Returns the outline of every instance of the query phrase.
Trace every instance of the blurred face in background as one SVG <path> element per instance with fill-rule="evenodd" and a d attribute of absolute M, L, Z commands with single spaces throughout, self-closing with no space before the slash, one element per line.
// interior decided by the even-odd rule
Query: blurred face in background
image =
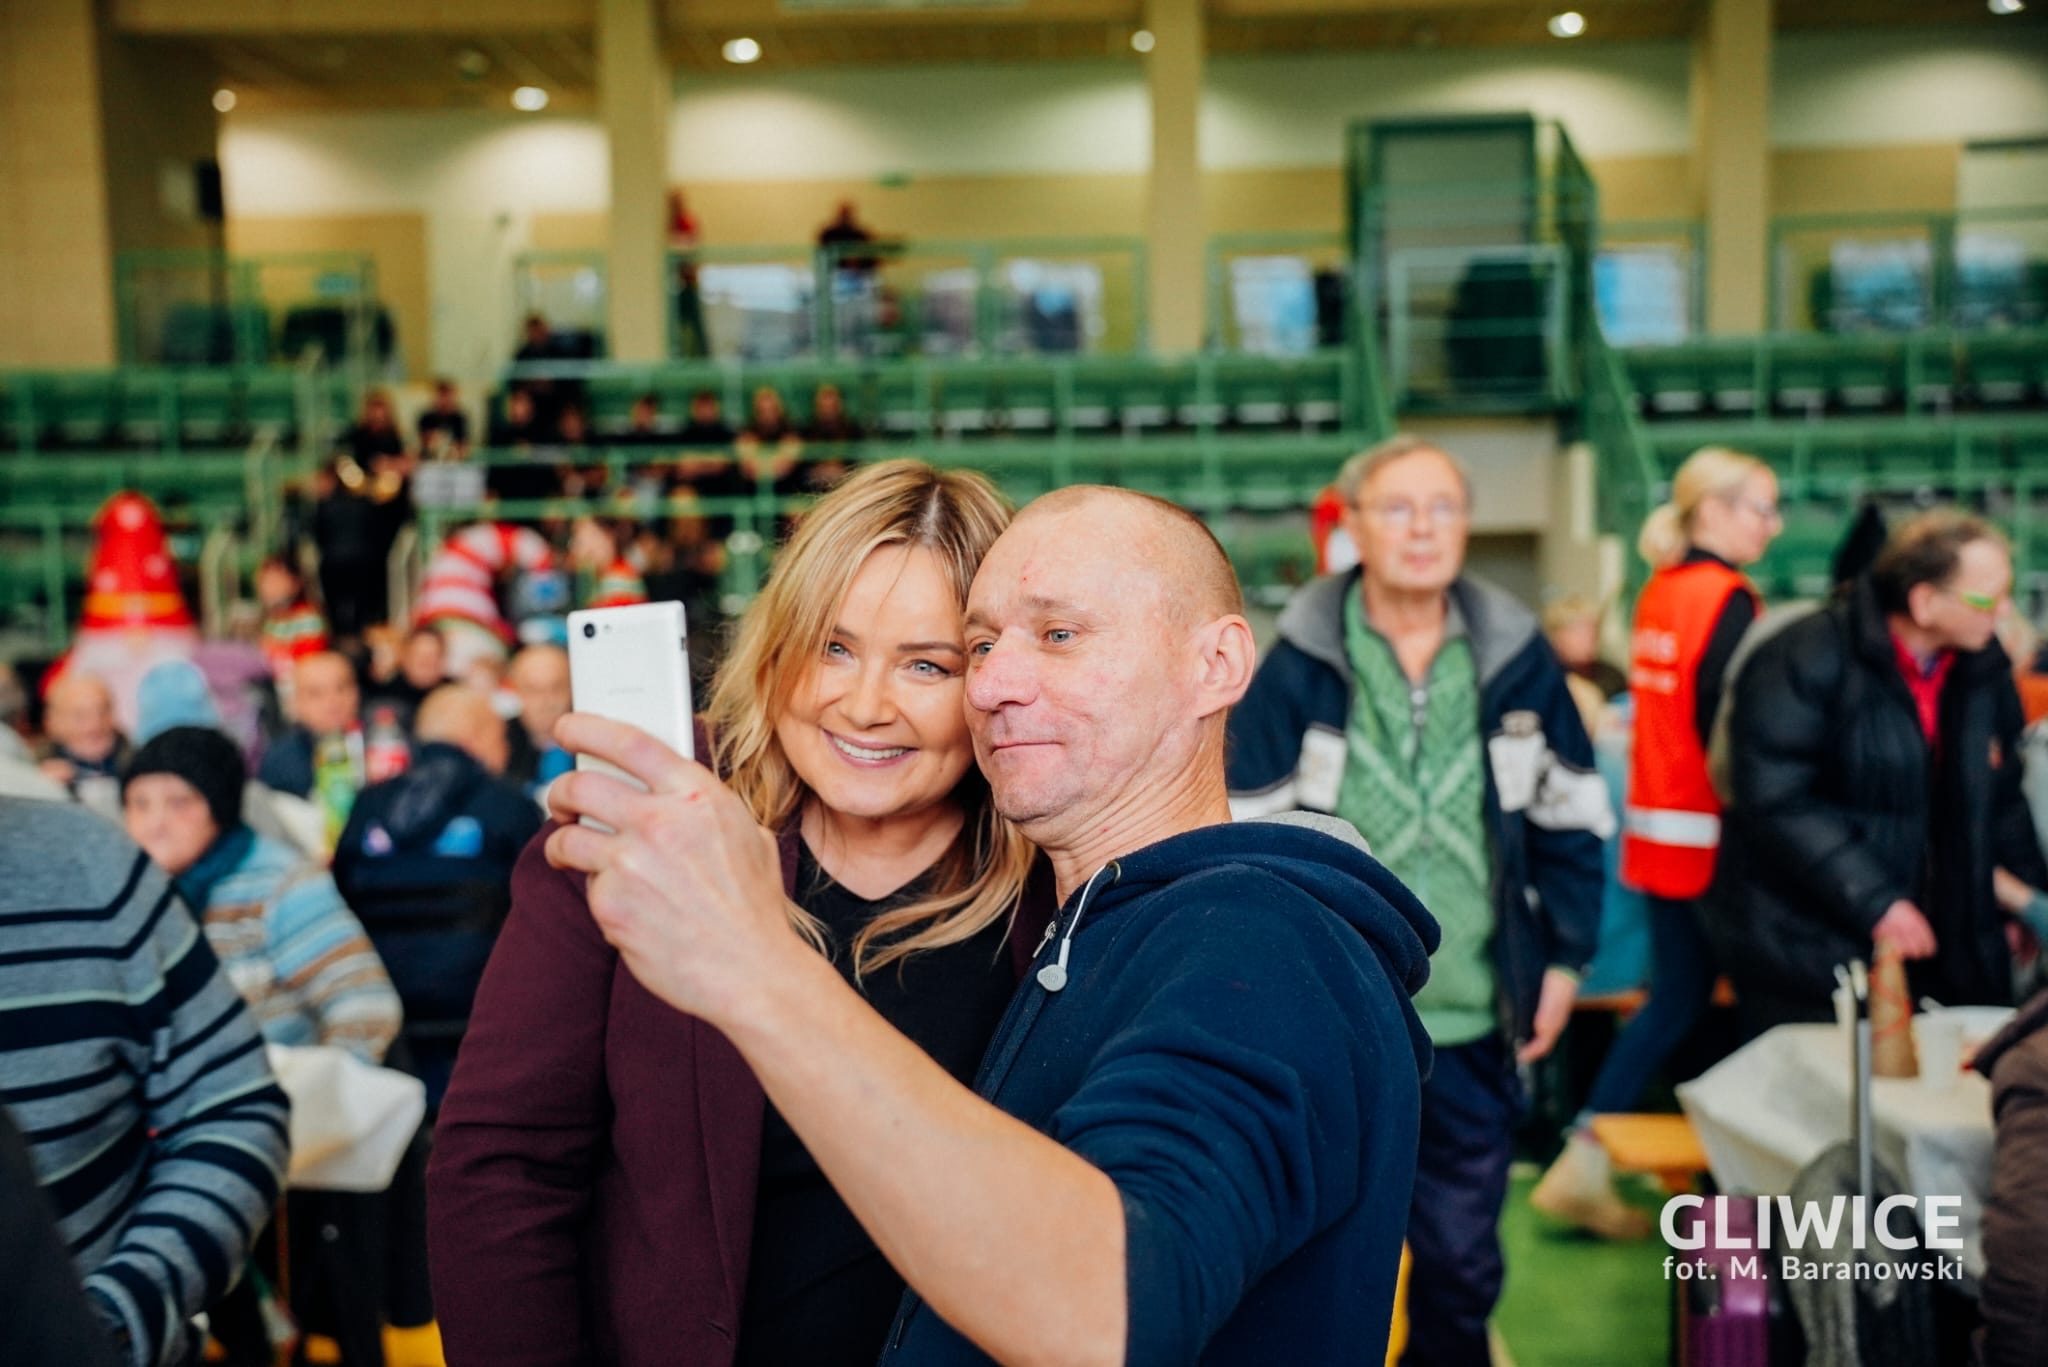
<path fill-rule="evenodd" d="M 1703 498 L 1694 511 L 1689 534 L 1693 544 L 1741 567 L 1761 559 L 1782 526 L 1775 475 L 1761 468 L 1753 472 L 1732 491 Z"/>
<path fill-rule="evenodd" d="M 128 782 L 123 799 L 123 820 L 129 835 L 163 870 L 176 877 L 196 863 L 221 833 L 202 794 L 183 778 L 167 772 L 141 775 Z"/>
<path fill-rule="evenodd" d="M 1590 665 L 1597 658 L 1599 639 L 1599 619 L 1592 617 L 1579 617 L 1558 623 L 1547 633 L 1549 641 L 1560 661 L 1571 667 Z"/>
<path fill-rule="evenodd" d="M 118 739 L 111 693 L 106 684 L 97 678 L 86 675 L 66 675 L 51 688 L 46 701 L 44 727 L 47 737 L 75 758 L 93 763 L 104 760 L 115 749 Z"/>
<path fill-rule="evenodd" d="M 430 689 L 445 681 L 445 644 L 437 631 L 421 630 L 412 633 L 406 638 L 400 657 L 400 671 L 409 686 L 420 689 Z"/>
<path fill-rule="evenodd" d="M 258 600 L 264 609 L 273 611 L 291 606 L 300 595 L 300 580 L 287 567 L 273 563 L 265 563 L 258 568 L 253 581 Z"/>
<path fill-rule="evenodd" d="M 507 679 L 519 702 L 521 723 L 535 744 L 544 749 L 553 747 L 552 735 L 554 724 L 571 708 L 570 666 L 566 652 L 556 646 L 532 646 L 520 652 L 512 661 Z"/>
<path fill-rule="evenodd" d="M 1394 459 L 1376 469 L 1360 488 L 1355 503 L 1343 514 L 1343 522 L 1358 548 L 1365 576 L 1380 588 L 1399 593 L 1444 592 L 1461 572 L 1467 541 L 1470 511 L 1468 496 L 1457 468 L 1445 454 L 1425 447 Z"/>
<path fill-rule="evenodd" d="M 1918 585 L 1909 594 L 1914 622 L 1935 637 L 1940 646 L 1959 651 L 1981 651 L 1994 640 L 2000 621 L 2012 607 L 2013 568 L 2009 552 L 1994 540 L 1977 540 L 1964 545 L 1958 555 L 1957 567 L 1945 585 Z"/>
<path fill-rule="evenodd" d="M 299 723 L 316 735 L 328 735 L 352 730 L 359 721 L 359 692 L 353 668 L 344 657 L 332 653 L 321 653 L 302 658 L 294 672 L 293 711 Z"/>

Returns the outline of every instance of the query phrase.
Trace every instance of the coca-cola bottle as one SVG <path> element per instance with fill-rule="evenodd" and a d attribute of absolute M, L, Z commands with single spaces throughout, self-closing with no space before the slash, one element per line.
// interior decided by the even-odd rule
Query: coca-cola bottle
<path fill-rule="evenodd" d="M 408 768 L 410 757 L 409 746 L 403 731 L 398 724 L 395 709 L 387 705 L 374 710 L 365 745 L 365 766 L 367 782 L 374 784 L 399 775 Z"/>

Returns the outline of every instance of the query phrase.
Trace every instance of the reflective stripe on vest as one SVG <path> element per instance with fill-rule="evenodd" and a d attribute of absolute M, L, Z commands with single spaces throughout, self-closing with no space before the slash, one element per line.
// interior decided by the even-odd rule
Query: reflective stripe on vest
<path fill-rule="evenodd" d="M 1657 845 L 1694 849 L 1715 849 L 1719 845 L 1721 820 L 1718 815 L 1694 811 L 1630 807 L 1625 808 L 1624 827 L 1629 834 Z"/>

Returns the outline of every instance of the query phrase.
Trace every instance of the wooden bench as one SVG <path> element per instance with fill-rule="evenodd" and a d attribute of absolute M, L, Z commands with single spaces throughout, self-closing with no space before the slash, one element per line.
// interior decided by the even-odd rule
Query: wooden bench
<path fill-rule="evenodd" d="M 1594 1116 L 1591 1131 L 1617 1171 L 1650 1174 L 1673 1194 L 1691 1190 L 1698 1175 L 1708 1170 L 1708 1158 L 1690 1122 L 1683 1115 L 1618 1113 Z"/>

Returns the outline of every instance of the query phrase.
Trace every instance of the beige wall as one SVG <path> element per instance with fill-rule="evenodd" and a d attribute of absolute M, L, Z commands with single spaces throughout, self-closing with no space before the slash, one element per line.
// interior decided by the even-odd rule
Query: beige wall
<path fill-rule="evenodd" d="M 101 109 L 106 131 L 105 156 L 110 234 L 115 252 L 142 249 L 202 249 L 213 245 L 211 232 L 198 216 L 192 177 L 193 164 L 216 156 L 219 119 L 211 104 L 215 82 L 205 63 L 170 45 L 107 34 L 100 45 Z"/>
<path fill-rule="evenodd" d="M 922 177 L 894 187 L 856 180 L 707 183 L 684 187 L 707 244 L 785 245 L 806 240 L 809 228 L 823 223 L 842 199 L 855 200 L 865 220 L 883 234 L 920 238 L 1030 236 L 1138 235 L 1142 230 L 1144 177 L 1135 175 L 1015 176 Z M 1959 144 L 1877 148 L 1779 149 L 1771 157 L 1772 213 L 1938 211 L 1954 207 Z M 1213 234 L 1343 230 L 1343 172 L 1337 167 L 1205 172 L 1205 205 Z M 1699 213 L 1687 155 L 1653 155 L 1590 160 L 1589 167 L 1599 184 L 1603 217 L 1611 221 L 1689 218 Z M 535 213 L 531 244 L 538 249 L 602 248 L 606 237 L 604 213 Z"/>
<path fill-rule="evenodd" d="M 235 254 L 344 251 L 370 254 L 375 269 L 378 298 L 391 310 L 408 376 L 417 379 L 426 375 L 431 342 L 431 319 L 425 218 L 419 214 L 360 215 L 356 216 L 231 217 L 228 226 L 228 249 Z"/>
<path fill-rule="evenodd" d="M 1959 143 L 1861 148 L 1780 149 L 1772 155 L 1770 190 L 1772 215 L 1860 212 L 1907 211 L 1944 212 L 1955 208 L 1957 176 L 1963 150 Z"/>
<path fill-rule="evenodd" d="M 99 66 L 91 0 L 0 0 L 0 186 L 0 291 L 0 366 L 105 365 L 115 359 L 110 244 L 99 90 Z"/>

